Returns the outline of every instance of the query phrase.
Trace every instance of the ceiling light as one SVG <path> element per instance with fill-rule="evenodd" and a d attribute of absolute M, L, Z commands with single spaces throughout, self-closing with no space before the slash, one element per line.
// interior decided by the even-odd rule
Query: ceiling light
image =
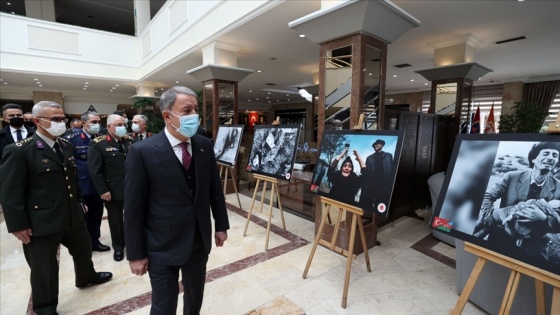
<path fill-rule="evenodd" d="M 396 77 L 398 76 L 396 74 L 391 77 L 397 78 Z"/>
<path fill-rule="evenodd" d="M 89 82 L 85 82 L 85 84 L 89 84 Z"/>
<path fill-rule="evenodd" d="M 87 90 L 88 89 L 84 87 L 83 90 Z"/>
<path fill-rule="evenodd" d="M 304 34 L 300 34 L 299 36 L 300 38 L 304 38 L 306 36 Z"/>
<path fill-rule="evenodd" d="M 175 81 L 176 85 L 177 84 L 181 83 L 179 81 Z"/>
<path fill-rule="evenodd" d="M 311 102 L 312 98 L 312 94 L 311 94 L 304 89 L 300 88 L 298 88 L 298 91 L 300 95 L 301 96 L 307 100 L 307 101 Z"/>
<path fill-rule="evenodd" d="M 163 89 L 165 88 L 161 88 L 161 91 L 165 90 Z"/>
<path fill-rule="evenodd" d="M 430 83 L 424 83 L 424 85 L 428 85 Z"/>
<path fill-rule="evenodd" d="M 40 84 L 42 83 L 38 81 L 35 83 Z"/>
<path fill-rule="evenodd" d="M 415 79 L 410 79 L 410 82 L 413 82 L 414 80 Z"/>
<path fill-rule="evenodd" d="M 34 78 L 35 81 L 38 81 L 38 78 Z"/>
<path fill-rule="evenodd" d="M 271 101 L 268 101 L 268 103 L 271 103 Z"/>
<path fill-rule="evenodd" d="M 367 74 L 370 76 L 373 74 L 371 73 Z"/>
<path fill-rule="evenodd" d="M 6 85 L 9 83 L 5 82 L 3 83 Z"/>
<path fill-rule="evenodd" d="M 271 93 L 272 92 L 268 92 L 269 96 Z"/>
<path fill-rule="evenodd" d="M 258 74 L 259 73 L 263 72 L 261 70 L 257 70 Z"/>
<path fill-rule="evenodd" d="M 259 99 L 260 98 L 256 98 L 257 102 Z"/>
<path fill-rule="evenodd" d="M 269 97 L 266 97 L 266 99 L 269 99 Z"/>
<path fill-rule="evenodd" d="M 7 2 L 7 5 L 10 6 L 12 4 L 9 2 Z"/>
<path fill-rule="evenodd" d="M 252 93 L 252 90 L 249 90 L 250 93 Z"/>
<path fill-rule="evenodd" d="M 42 87 L 44 85 L 39 85 L 39 87 Z"/>
<path fill-rule="evenodd" d="M 110 92 L 113 92 L 113 90 L 110 90 Z"/>
<path fill-rule="evenodd" d="M 118 84 L 114 85 L 117 87 L 120 85 Z"/>

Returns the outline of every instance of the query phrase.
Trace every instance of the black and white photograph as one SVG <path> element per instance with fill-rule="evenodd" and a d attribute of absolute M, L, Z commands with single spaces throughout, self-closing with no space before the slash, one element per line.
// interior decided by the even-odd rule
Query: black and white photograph
<path fill-rule="evenodd" d="M 242 137 L 243 131 L 243 126 L 241 125 L 226 126 L 220 125 L 218 131 L 214 145 L 214 151 L 216 158 L 217 162 L 228 165 L 233 166 L 236 164 L 237 157 Z"/>
<path fill-rule="evenodd" d="M 289 181 L 291 177 L 299 138 L 300 126 L 296 125 L 284 125 L 280 126 L 264 125 L 266 126 L 256 125 L 254 131 L 254 138 L 247 167 L 247 171 L 258 174 Z"/>
<path fill-rule="evenodd" d="M 457 140 L 441 193 L 430 223 L 431 228 L 548 271 L 556 273 L 560 270 L 560 136 L 547 134 L 499 134 L 497 135 L 460 135 Z"/>
<path fill-rule="evenodd" d="M 402 147 L 403 131 L 368 131 L 328 130 L 323 134 L 318 157 L 310 187 L 310 191 L 337 201 L 362 208 L 365 212 L 387 216 Z"/>

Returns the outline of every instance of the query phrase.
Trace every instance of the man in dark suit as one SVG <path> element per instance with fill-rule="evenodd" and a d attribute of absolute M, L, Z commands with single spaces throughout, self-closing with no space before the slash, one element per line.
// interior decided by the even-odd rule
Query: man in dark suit
<path fill-rule="evenodd" d="M 131 128 L 133 132 L 130 136 L 136 141 L 145 139 L 154 135 L 150 132 L 147 132 L 147 128 L 148 118 L 144 115 L 135 115 L 133 118 Z"/>
<path fill-rule="evenodd" d="M 65 130 L 65 117 L 61 106 L 54 102 L 44 101 L 36 104 L 33 108 L 34 120 L 38 129 L 35 135 L 6 147 L 4 157 L 0 166 L 0 201 L 4 210 L 6 224 L 9 232 L 14 234 L 23 244 L 24 255 L 31 270 L 32 303 L 35 314 L 57 314 L 59 266 L 57 260 L 57 252 L 60 243 L 67 247 L 74 260 L 75 282 L 77 287 L 103 283 L 111 280 L 112 274 L 107 272 L 96 272 L 91 258 L 92 254 L 88 232 L 83 219 L 83 207 L 81 203 L 74 159 L 74 150 L 71 144 L 60 136 Z"/>
<path fill-rule="evenodd" d="M 215 230 L 214 239 L 216 246 L 222 246 L 227 238 L 227 232 L 229 225 L 224 197 L 211 142 L 209 139 L 196 134 L 198 126 L 198 116 L 195 111 L 197 104 L 196 93 L 185 87 L 174 87 L 162 94 L 160 108 L 166 125 L 163 131 L 152 137 L 134 144 L 130 149 L 126 163 L 125 196 L 134 194 L 134 198 L 125 198 L 125 233 L 127 241 L 127 257 L 133 274 L 140 275 L 149 272 L 152 289 L 152 303 L 151 314 L 176 314 L 178 289 L 178 275 L 181 270 L 184 291 L 183 314 L 199 314 L 202 304 L 208 256 L 212 246 L 210 210 L 215 222 Z"/>
<path fill-rule="evenodd" d="M 108 115 L 107 122 L 107 126 L 108 134 L 96 138 L 89 143 L 88 156 L 88 168 L 96 189 L 102 200 L 104 200 L 108 215 L 108 220 L 114 252 L 114 261 L 122 261 L 124 257 L 125 240 L 124 233 L 123 217 L 124 197 L 124 170 L 126 154 L 130 146 L 134 141 L 126 135 L 127 130 L 124 118 L 116 114 Z"/>
<path fill-rule="evenodd" d="M 0 162 L 2 159 L 2 153 L 4 148 L 8 145 L 32 136 L 35 132 L 34 128 L 25 126 L 22 108 L 19 104 L 7 103 L 2 108 L 2 117 L 5 122 L 10 125 L 5 127 L 0 131 Z"/>
<path fill-rule="evenodd" d="M 65 137 L 71 142 L 75 149 L 75 161 L 79 177 L 79 188 L 81 189 L 83 201 L 89 211 L 84 215 L 91 240 L 92 250 L 102 252 L 109 251 L 110 247 L 102 244 L 99 240 L 103 211 L 103 201 L 98 194 L 88 169 L 87 159 L 88 155 L 90 141 L 97 136 L 100 130 L 100 117 L 98 113 L 94 112 L 87 112 L 82 115 L 81 120 L 84 127 L 78 130 L 80 131 Z"/>

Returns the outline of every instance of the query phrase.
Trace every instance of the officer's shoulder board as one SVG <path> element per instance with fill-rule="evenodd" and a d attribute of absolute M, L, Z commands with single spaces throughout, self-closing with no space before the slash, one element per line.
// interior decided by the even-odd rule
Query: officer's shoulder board
<path fill-rule="evenodd" d="M 25 146 L 31 143 L 33 139 L 32 137 L 27 137 L 29 138 L 26 138 L 22 140 L 15 143 L 15 146 L 20 147 L 20 148 Z"/>
<path fill-rule="evenodd" d="M 80 134 L 79 132 L 77 133 L 67 135 L 64 137 L 62 138 L 65 138 L 69 140 L 72 140 L 73 139 Z"/>
<path fill-rule="evenodd" d="M 106 139 L 107 136 L 106 135 L 102 135 L 100 136 L 99 136 L 93 139 L 94 142 L 97 143 L 98 143 Z"/>
<path fill-rule="evenodd" d="M 67 138 L 63 137 L 59 137 L 59 139 L 67 143 L 71 143 Z"/>

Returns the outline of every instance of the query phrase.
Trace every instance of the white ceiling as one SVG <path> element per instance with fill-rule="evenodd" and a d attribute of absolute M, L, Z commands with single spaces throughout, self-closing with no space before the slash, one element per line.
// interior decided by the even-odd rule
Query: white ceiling
<path fill-rule="evenodd" d="M 388 46 L 386 94 L 428 90 L 427 81 L 414 71 L 433 68 L 433 50 L 428 43 L 452 39 L 471 34 L 484 41 L 476 50 L 475 61 L 493 70 L 474 85 L 482 85 L 521 81 L 560 79 L 560 1 L 529 0 L 521 2 L 514 0 L 485 1 L 435 0 L 426 1 L 397 0 L 393 2 L 421 22 L 420 26 L 412 29 Z M 238 67 L 256 71 L 239 83 L 239 99 L 241 104 L 255 106 L 256 111 L 260 105 L 299 101 L 303 100 L 297 93 L 297 87 L 313 85 L 312 78 L 319 68 L 319 47 L 305 38 L 300 38 L 298 32 L 289 28 L 287 23 L 320 9 L 320 1 L 290 0 L 276 6 L 271 10 L 227 33 L 213 39 L 243 47 L 238 54 Z M 175 85 L 177 81 L 196 90 L 202 85 L 185 72 L 202 64 L 202 54 L 198 52 L 181 58 L 141 80 L 157 85 L 158 90 Z M 40 79 L 49 92 L 55 89 L 80 91 L 88 80 L 88 91 L 108 92 L 118 83 L 117 92 L 133 96 L 136 92 L 133 82 L 124 82 L 90 79 L 85 76 L 80 78 L 48 76 L 41 74 Z M 38 90 L 34 79 L 38 75 L 31 73 L 13 73 L 2 71 L 0 77 L 11 85 Z M 525 40 L 498 45 L 494 42 L 526 35 Z M 411 67 L 399 69 L 393 65 L 408 63 Z"/>

